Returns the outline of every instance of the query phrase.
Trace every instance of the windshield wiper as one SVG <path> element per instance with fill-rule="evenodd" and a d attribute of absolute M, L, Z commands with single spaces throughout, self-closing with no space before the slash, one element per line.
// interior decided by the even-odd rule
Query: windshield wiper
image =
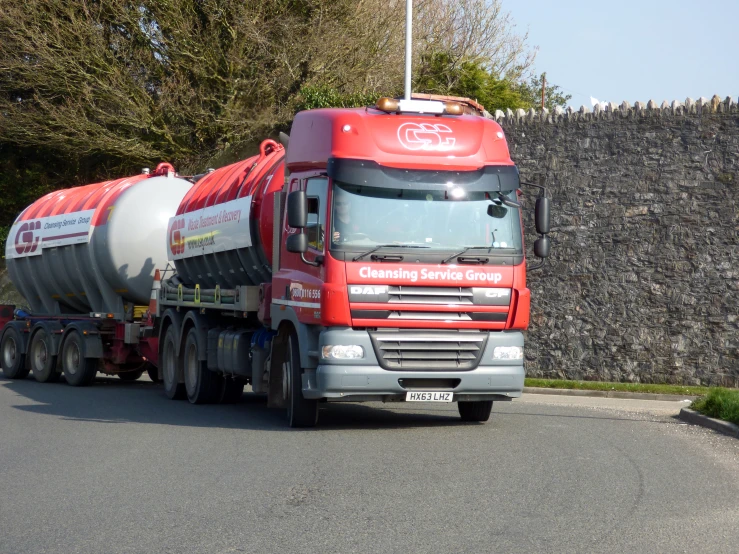
<path fill-rule="evenodd" d="M 390 244 L 381 244 L 369 250 L 354 257 L 352 261 L 357 261 L 368 255 L 373 253 L 382 248 L 430 248 L 429 246 L 421 245 Z"/>
<path fill-rule="evenodd" d="M 467 247 L 466 247 L 462 250 L 453 254 L 442 261 L 441 260 L 441 264 L 445 264 L 449 262 L 451 260 L 460 256 L 461 256 L 469 251 L 469 250 L 477 248 L 487 248 L 484 246 L 469 246 Z"/>

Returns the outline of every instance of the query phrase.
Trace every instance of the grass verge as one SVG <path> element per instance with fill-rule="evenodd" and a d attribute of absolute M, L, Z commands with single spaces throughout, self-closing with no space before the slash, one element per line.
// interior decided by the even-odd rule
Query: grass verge
<path fill-rule="evenodd" d="M 698 386 L 668 385 L 660 384 L 625 383 L 600 382 L 596 381 L 580 381 L 526 378 L 525 381 L 525 386 L 529 387 L 607 391 L 617 391 L 643 393 L 697 396 L 707 395 L 713 388 Z M 739 391 L 737 393 L 739 397 Z"/>
<path fill-rule="evenodd" d="M 713 418 L 720 419 L 739 425 L 739 390 L 720 388 L 712 388 L 707 395 L 696 400 L 692 404 L 691 408 L 705 415 Z"/>

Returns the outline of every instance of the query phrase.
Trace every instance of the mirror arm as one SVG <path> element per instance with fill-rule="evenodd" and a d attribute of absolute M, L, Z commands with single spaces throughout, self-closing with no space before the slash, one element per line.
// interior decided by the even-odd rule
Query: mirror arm
<path fill-rule="evenodd" d="M 513 201 L 508 198 L 500 192 L 498 192 L 498 200 L 499 200 L 504 204 L 509 207 L 516 208 L 520 208 L 521 206 L 522 205 L 517 202 Z"/>
<path fill-rule="evenodd" d="M 542 258 L 540 262 L 537 264 L 526 268 L 527 272 L 536 270 L 540 269 L 544 266 L 546 262 L 546 258 Z"/>
<path fill-rule="evenodd" d="M 538 188 L 542 190 L 542 196 L 546 198 L 547 192 L 547 190 L 545 186 L 540 185 L 528 182 L 520 181 L 520 184 L 526 186 L 530 186 Z"/>
<path fill-rule="evenodd" d="M 311 261 L 307 259 L 306 260 L 305 253 L 301 253 L 301 260 L 305 263 L 312 266 L 317 267 L 323 264 L 324 258 L 322 255 L 316 256 L 316 257 L 315 261 Z"/>

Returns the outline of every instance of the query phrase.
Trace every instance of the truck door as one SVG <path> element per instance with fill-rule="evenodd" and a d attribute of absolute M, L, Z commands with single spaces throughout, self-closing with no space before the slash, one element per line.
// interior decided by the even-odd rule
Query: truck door
<path fill-rule="evenodd" d="M 320 319 L 320 302 L 321 286 L 324 282 L 325 270 L 324 265 L 313 266 L 303 262 L 299 254 L 287 252 L 284 241 L 281 247 L 281 267 L 274 280 L 276 291 L 287 290 L 287 299 L 274 302 L 292 307 L 301 322 L 308 324 L 318 323 Z M 320 256 L 325 256 L 328 185 L 328 179 L 324 177 L 314 177 L 291 182 L 290 191 L 305 189 L 308 201 L 308 217 L 307 226 L 304 230 L 308 238 L 309 250 L 305 254 L 306 260 L 313 262 Z M 285 213 L 284 228 L 288 229 L 287 221 Z"/>

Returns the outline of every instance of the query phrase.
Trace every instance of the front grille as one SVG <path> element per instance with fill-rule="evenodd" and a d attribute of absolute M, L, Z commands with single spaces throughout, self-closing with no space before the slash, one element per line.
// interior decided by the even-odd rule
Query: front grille
<path fill-rule="evenodd" d="M 475 369 L 479 363 L 487 341 L 487 334 L 478 332 L 392 331 L 377 331 L 369 333 L 380 365 L 383 369 L 392 370 L 440 371 L 461 371 Z"/>
<path fill-rule="evenodd" d="M 472 289 L 467 287 L 430 287 L 408 286 L 388 286 L 388 303 L 421 304 L 441 304 L 445 305 L 452 304 L 472 305 L 474 302 Z"/>

